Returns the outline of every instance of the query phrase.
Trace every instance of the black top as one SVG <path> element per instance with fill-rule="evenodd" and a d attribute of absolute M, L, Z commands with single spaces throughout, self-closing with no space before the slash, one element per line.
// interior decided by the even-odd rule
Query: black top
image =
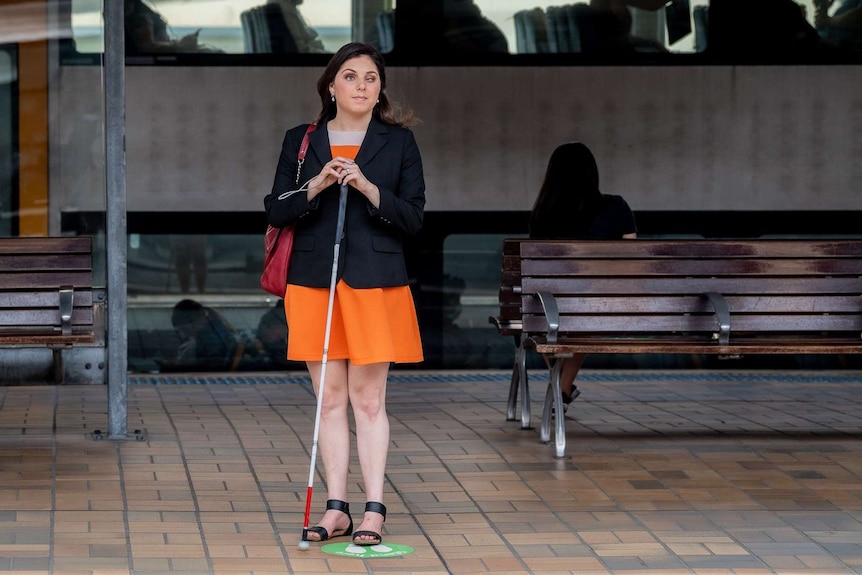
<path fill-rule="evenodd" d="M 602 202 L 590 228 L 583 230 L 574 229 L 572 223 L 572 217 L 566 214 L 554 214 L 554 218 L 549 218 L 545 221 L 534 222 L 534 226 L 530 230 L 530 237 L 536 239 L 620 239 L 625 235 L 637 232 L 634 215 L 628 204 L 621 196 L 602 194 Z"/>

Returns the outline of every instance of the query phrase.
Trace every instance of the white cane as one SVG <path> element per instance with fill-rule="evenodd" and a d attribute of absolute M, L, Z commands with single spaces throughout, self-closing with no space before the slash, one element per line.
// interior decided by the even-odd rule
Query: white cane
<path fill-rule="evenodd" d="M 319 430 L 325 381 L 335 290 L 336 285 L 340 242 L 343 231 L 346 208 L 347 190 L 347 184 L 341 184 L 340 191 L 332 269 L 325 329 L 320 378 L 318 388 L 310 466 L 307 490 L 307 496 L 302 536 L 299 546 L 300 550 L 307 550 L 309 546 L 307 535 L 308 531 L 318 444 Z"/>

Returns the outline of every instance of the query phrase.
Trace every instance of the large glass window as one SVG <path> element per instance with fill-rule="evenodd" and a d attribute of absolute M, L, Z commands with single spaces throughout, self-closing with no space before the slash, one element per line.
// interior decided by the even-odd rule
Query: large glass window
<path fill-rule="evenodd" d="M 592 0 L 581 2 L 535 2 L 528 0 L 326 0 L 126 0 L 126 50 L 130 58 L 142 54 L 188 54 L 331 53 L 350 39 L 374 42 L 383 51 L 414 57 L 445 59 L 450 53 L 578 54 L 623 59 L 648 55 L 706 53 L 735 60 L 765 56 L 795 59 L 857 51 L 862 47 L 862 1 L 858 0 L 670 0 Z M 78 53 L 101 51 L 100 0 L 73 0 L 72 31 Z"/>

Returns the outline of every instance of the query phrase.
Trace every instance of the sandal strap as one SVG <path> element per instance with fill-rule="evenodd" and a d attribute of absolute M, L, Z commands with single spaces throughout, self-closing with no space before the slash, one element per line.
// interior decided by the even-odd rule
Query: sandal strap
<path fill-rule="evenodd" d="M 355 545 L 364 546 L 376 545 L 382 543 L 382 537 L 380 533 L 368 530 L 362 530 L 354 532 L 353 536 L 353 542 Z M 372 539 L 366 540 L 360 539 L 363 537 L 369 537 Z"/>
<path fill-rule="evenodd" d="M 373 512 L 378 513 L 382 515 L 384 520 L 386 519 L 386 506 L 379 502 L 371 501 L 366 503 L 365 508 L 365 512 Z"/>
<path fill-rule="evenodd" d="M 337 510 L 343 512 L 349 516 L 349 504 L 345 501 L 333 499 L 329 499 L 326 503 L 326 510 Z"/>
<path fill-rule="evenodd" d="M 329 540 L 329 534 L 327 529 L 323 527 L 319 526 L 308 527 L 307 532 L 314 533 L 318 535 L 321 542 Z M 309 541 L 306 537 L 303 537 L 303 540 Z"/>

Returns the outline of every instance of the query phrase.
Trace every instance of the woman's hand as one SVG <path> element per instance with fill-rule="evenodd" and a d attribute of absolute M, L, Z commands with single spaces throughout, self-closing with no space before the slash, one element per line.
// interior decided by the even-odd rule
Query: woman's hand
<path fill-rule="evenodd" d="M 198 47 L 198 39 L 201 29 L 199 28 L 194 32 L 186 35 L 179 39 L 178 42 L 179 47 L 186 50 L 192 50 Z"/>
<path fill-rule="evenodd" d="M 324 189 L 336 183 L 349 185 L 364 195 L 375 207 L 379 207 L 379 189 L 367 179 L 354 161 L 343 157 L 336 157 L 324 165 L 320 173 L 309 182 L 308 199 L 312 199 Z"/>

